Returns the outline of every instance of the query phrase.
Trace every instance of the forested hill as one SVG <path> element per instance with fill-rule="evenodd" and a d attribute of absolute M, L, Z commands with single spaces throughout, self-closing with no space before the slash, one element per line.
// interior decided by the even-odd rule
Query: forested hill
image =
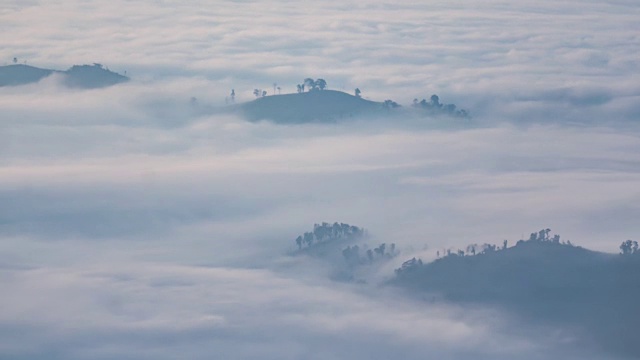
<path fill-rule="evenodd" d="M 567 326 L 587 334 L 581 339 L 591 339 L 610 351 L 640 359 L 640 348 L 637 344 L 637 334 L 640 330 L 640 252 L 636 243 L 626 242 L 620 247 L 624 254 L 615 255 L 596 252 L 560 242 L 559 237 L 549 238 L 542 230 L 539 236 L 534 236 L 528 241 L 521 240 L 513 247 L 500 247 L 487 245 L 453 253 L 426 264 L 418 259 L 411 259 L 396 271 L 396 275 L 391 284 L 423 295 L 427 293 L 454 302 L 483 304 L 507 310 L 530 321 Z"/>
<path fill-rule="evenodd" d="M 264 120 L 271 120 L 282 123 L 302 123 L 318 121 L 335 121 L 352 118 L 359 115 L 372 114 L 384 109 L 384 103 L 380 103 L 371 101 L 339 91 L 329 90 L 316 90 L 301 93 L 266 96 L 241 105 L 242 114 L 249 120 L 253 121 Z"/>
<path fill-rule="evenodd" d="M 129 78 L 104 68 L 101 64 L 85 65 L 75 65 L 65 71 L 40 68 L 22 64 L 13 64 L 15 65 L 0 66 L 0 86 L 14 86 L 35 83 L 53 74 L 59 74 L 62 78 L 62 84 L 69 87 L 76 88 L 98 88 L 105 87 L 128 81 Z"/>

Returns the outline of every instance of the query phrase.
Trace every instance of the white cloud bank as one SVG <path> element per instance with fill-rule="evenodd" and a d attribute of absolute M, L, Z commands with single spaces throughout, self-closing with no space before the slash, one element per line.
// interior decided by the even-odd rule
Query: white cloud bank
<path fill-rule="evenodd" d="M 532 335 L 533 329 L 516 330 L 509 320 L 483 309 L 462 309 L 413 302 L 381 289 L 334 284 L 325 279 L 324 269 L 284 257 L 296 236 L 318 221 L 343 221 L 368 228 L 378 241 L 397 242 L 408 257 L 411 251 L 516 239 L 547 226 L 579 245 L 614 252 L 622 240 L 637 237 L 640 196 L 640 131 L 633 122 L 639 116 L 637 5 L 632 2 L 478 2 L 385 3 L 339 2 L 132 2 L 19 1 L 0 7 L 0 54 L 9 62 L 15 56 L 33 65 L 63 68 L 79 63 L 100 62 L 135 78 L 132 83 L 101 90 L 82 91 L 63 89 L 51 78 L 39 84 L 0 90 L 0 357 L 31 359 L 189 358 L 268 359 L 422 359 L 430 356 L 446 359 L 510 359 L 585 358 L 571 346 L 570 334 Z M 392 98 L 404 103 L 436 93 L 476 114 L 476 126 L 464 130 L 442 125 L 360 120 L 345 124 L 283 127 L 267 123 L 251 124 L 229 115 L 195 115 L 189 105 L 191 95 L 204 104 L 221 104 L 232 87 L 247 101 L 254 86 L 270 90 L 274 81 L 290 92 L 305 76 L 326 77 L 330 87 L 350 91 L 357 86 L 372 99 Z M 512 124 L 491 126 L 501 120 Z"/>

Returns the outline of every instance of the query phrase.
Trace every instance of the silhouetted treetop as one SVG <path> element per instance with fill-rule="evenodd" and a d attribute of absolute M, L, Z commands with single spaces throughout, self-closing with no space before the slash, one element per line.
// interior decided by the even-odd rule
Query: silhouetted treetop
<path fill-rule="evenodd" d="M 636 254 L 640 254 L 639 247 L 639 245 L 637 241 L 627 240 L 620 245 L 621 254 L 626 255 Z"/>
<path fill-rule="evenodd" d="M 422 298 L 440 299 L 466 304 L 474 303 L 505 311 L 528 322 L 548 325 L 570 331 L 577 331 L 573 334 L 587 345 L 597 341 L 599 346 L 628 358 L 640 359 L 640 349 L 637 345 L 637 333 L 640 329 L 640 306 L 640 289 L 634 276 L 640 273 L 640 251 L 637 241 L 627 240 L 620 245 L 621 254 L 609 254 L 586 249 L 561 240 L 559 235 L 550 236 L 550 228 L 531 233 L 528 240 L 521 240 L 511 247 L 485 244 L 478 253 L 475 246 L 468 247 L 466 251 L 447 251 L 448 255 L 428 263 L 416 258 L 409 259 L 395 270 L 395 277 L 388 283 L 414 292 Z"/>
<path fill-rule="evenodd" d="M 456 104 L 441 104 L 438 96 L 433 94 L 428 102 L 425 98 L 419 101 L 417 98 L 413 100 L 413 106 L 417 108 L 421 109 L 425 111 L 431 115 L 446 115 L 463 118 L 468 118 L 469 116 L 468 112 L 463 109 L 457 109 Z"/>
<path fill-rule="evenodd" d="M 314 224 L 313 231 L 306 232 L 296 238 L 295 242 L 299 250 L 302 250 L 305 246 L 308 248 L 313 246 L 313 245 L 331 242 L 338 240 L 342 241 L 351 240 L 363 237 L 366 232 L 364 229 L 344 223 L 335 222 L 332 224 L 325 222 L 320 223 L 322 224 Z"/>

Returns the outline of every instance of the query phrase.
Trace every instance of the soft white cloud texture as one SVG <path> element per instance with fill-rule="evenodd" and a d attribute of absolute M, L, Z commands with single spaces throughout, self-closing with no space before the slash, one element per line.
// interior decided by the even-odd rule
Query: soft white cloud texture
<path fill-rule="evenodd" d="M 0 56 L 8 64 L 15 56 L 31 65 L 64 69 L 74 64 L 98 62 L 134 78 L 132 82 L 105 89 L 82 91 L 63 88 L 54 77 L 31 85 L 0 89 L 0 358 L 25 359 L 301 359 L 509 359 L 590 358 L 574 346 L 567 329 L 532 329 L 492 310 L 462 308 L 409 299 L 372 283 L 360 286 L 330 282 L 328 265 L 286 256 L 296 236 L 320 221 L 343 221 L 369 229 L 372 243 L 395 242 L 403 252 L 398 261 L 418 254 L 428 260 L 437 249 L 529 237 L 527 233 L 548 227 L 576 244 L 613 253 L 621 241 L 640 235 L 640 142 L 639 29 L 640 7 L 634 1 L 489 1 L 301 2 L 279 1 L 4 1 L 0 6 Z M 442 100 L 470 110 L 475 119 L 467 126 L 420 119 L 358 119 L 345 124 L 284 126 L 250 122 L 216 111 L 233 87 L 241 101 L 250 100 L 254 87 L 270 90 L 276 82 L 288 93 L 306 76 L 326 78 L 330 88 L 349 91 L 359 86 L 364 96 L 376 100 L 393 99 L 404 104 L 437 93 Z M 378 282 L 390 276 L 393 263 L 371 276 Z M 206 112 L 189 105 L 193 96 Z"/>

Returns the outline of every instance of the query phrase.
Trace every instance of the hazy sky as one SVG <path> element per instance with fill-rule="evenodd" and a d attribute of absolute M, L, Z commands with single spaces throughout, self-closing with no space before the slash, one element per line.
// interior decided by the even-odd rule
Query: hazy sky
<path fill-rule="evenodd" d="M 38 84 L 0 89 L 0 358 L 27 359 L 302 359 L 426 359 L 516 359 L 585 358 L 560 329 L 530 329 L 490 310 L 426 304 L 377 287 L 331 283 L 326 265 L 286 256 L 296 236 L 322 221 L 341 221 L 368 228 L 375 242 L 396 242 L 403 252 L 396 262 L 415 256 L 431 258 L 436 250 L 473 243 L 514 241 L 546 226 L 578 245 L 615 253 L 623 239 L 638 239 L 640 211 L 640 35 L 640 6 L 634 1 L 469 1 L 391 2 L 322 1 L 312 2 L 268 1 L 2 1 L 0 5 L 0 62 L 9 65 L 14 57 L 35 66 L 65 69 L 73 65 L 98 62 L 133 79 L 130 83 L 100 90 L 69 90 L 50 77 Z M 331 88 L 351 92 L 359 86 L 364 97 L 379 101 L 389 98 L 403 104 L 438 93 L 442 101 L 470 110 L 474 121 L 467 128 L 436 122 L 360 119 L 346 124 L 286 126 L 246 122 L 232 115 L 197 115 L 188 104 L 192 96 L 205 105 L 220 106 L 233 87 L 239 101 L 249 101 L 254 87 L 271 91 L 274 82 L 290 93 L 306 77 L 323 77 Z M 392 275 L 397 262 L 376 270 L 377 282 Z"/>

